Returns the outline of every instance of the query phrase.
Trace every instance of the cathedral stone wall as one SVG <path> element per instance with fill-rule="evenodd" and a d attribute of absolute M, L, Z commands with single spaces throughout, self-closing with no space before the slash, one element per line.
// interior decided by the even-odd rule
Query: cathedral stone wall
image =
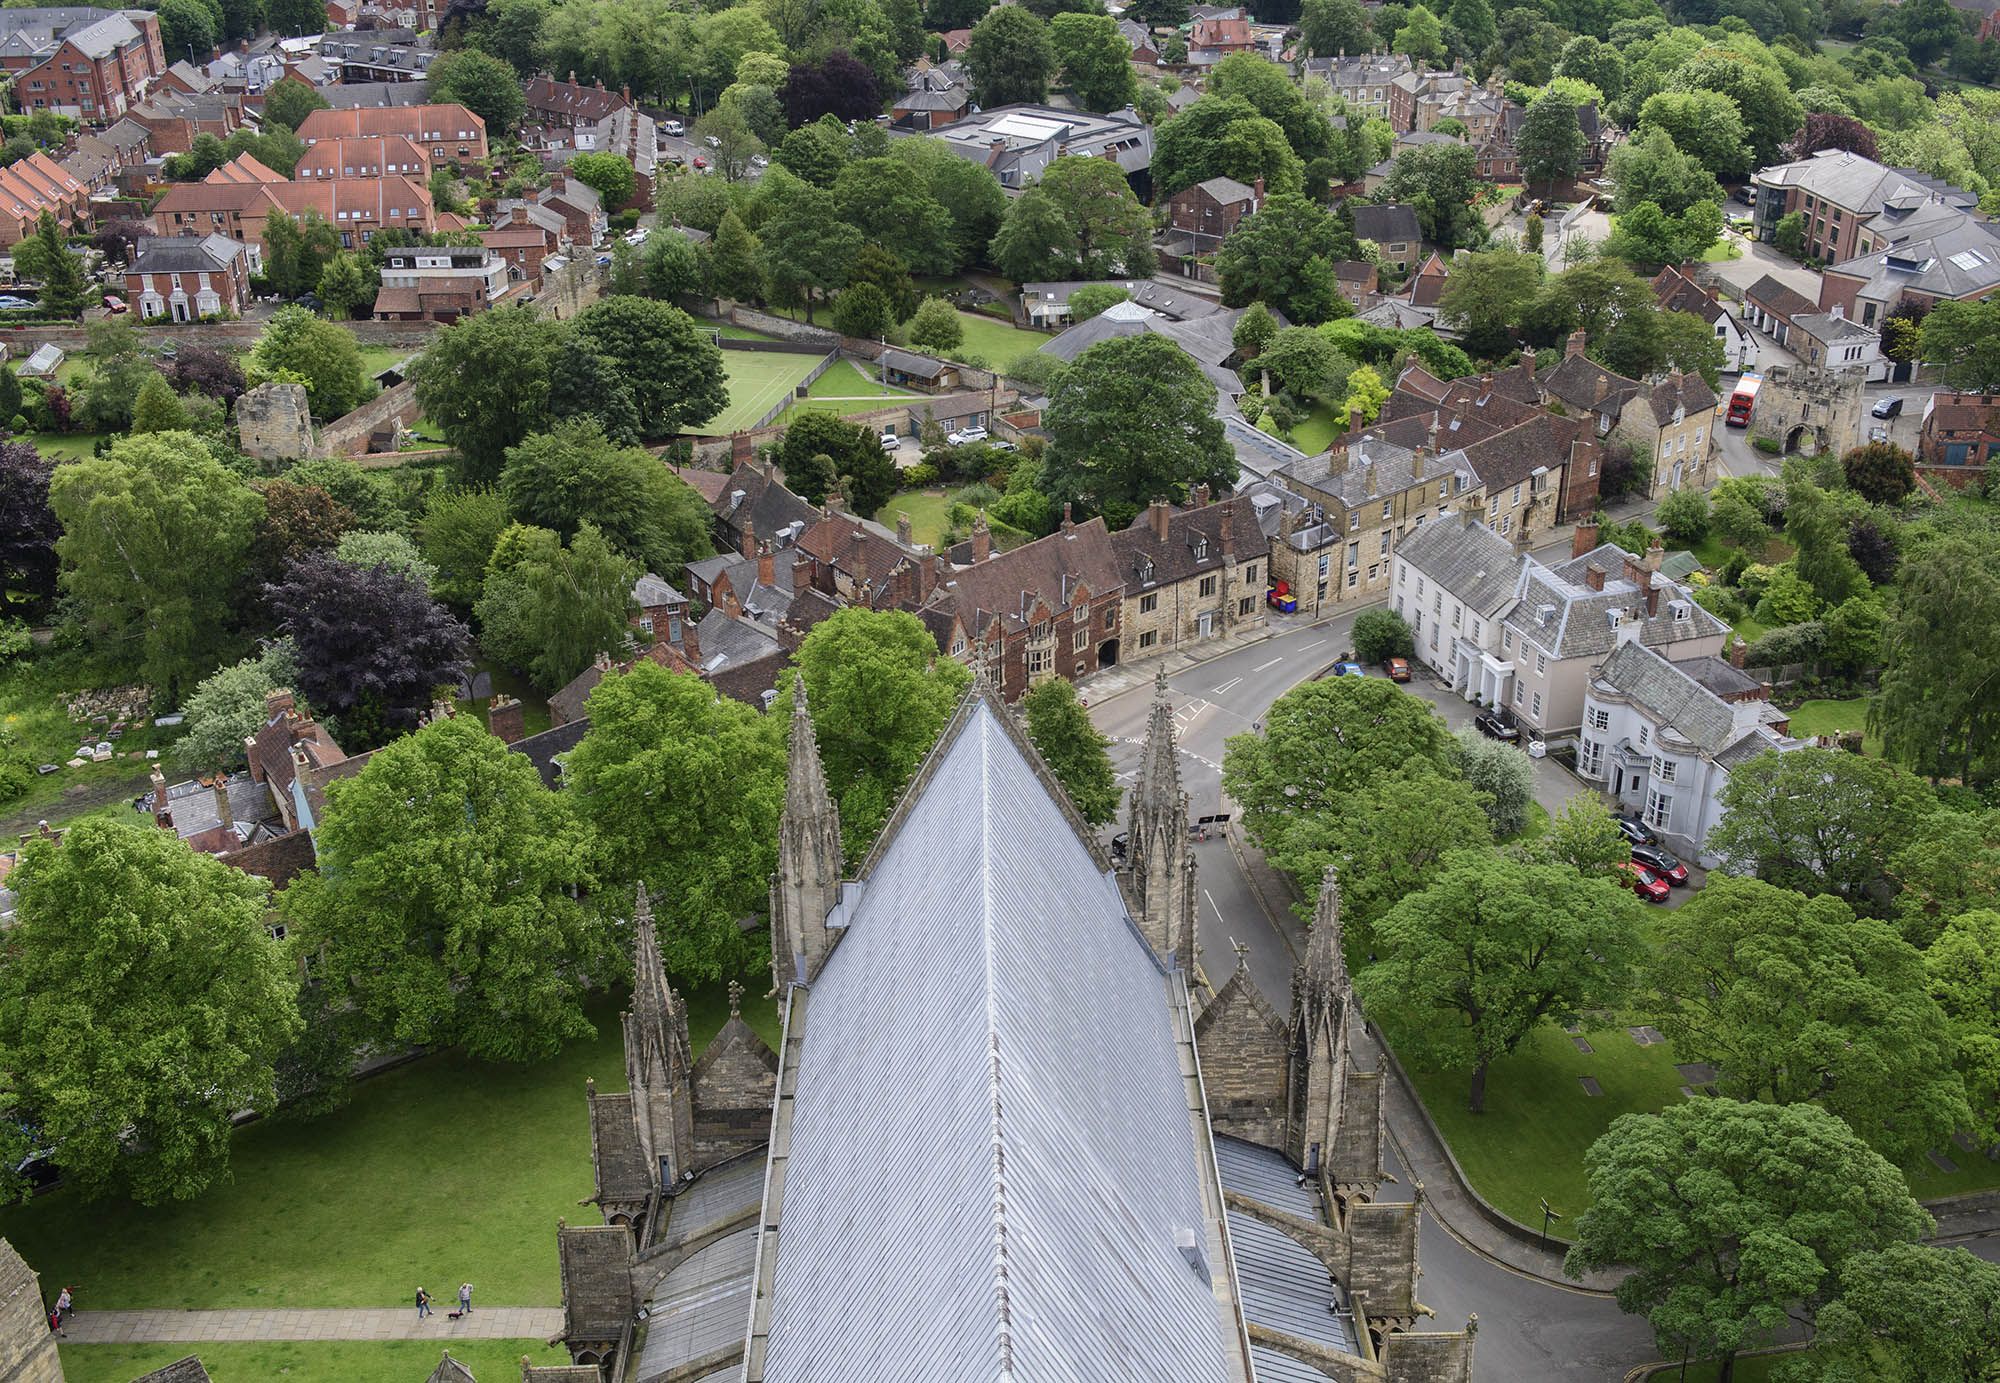
<path fill-rule="evenodd" d="M 63 1373 L 57 1354 L 56 1337 L 49 1331 L 45 1307 L 36 1275 L 5 1240 L 0 1238 L 0 1383 L 63 1383 Z"/>
<path fill-rule="evenodd" d="M 708 1167 L 768 1141 L 776 1086 L 777 1054 L 737 1015 L 733 1015 L 696 1063 L 693 1075 L 695 1166 Z"/>
<path fill-rule="evenodd" d="M 247 392 L 237 400 L 236 410 L 240 447 L 245 455 L 260 460 L 305 458 L 313 453 L 314 434 L 310 419 L 307 393 L 303 386 L 293 383 L 269 383 Z"/>
<path fill-rule="evenodd" d="M 1245 971 L 1239 970 L 1197 1019 L 1196 1034 L 1211 1122 L 1215 1131 L 1273 1148 L 1283 1148 L 1285 1141 L 1287 1042 L 1285 1028 L 1257 994 Z"/>

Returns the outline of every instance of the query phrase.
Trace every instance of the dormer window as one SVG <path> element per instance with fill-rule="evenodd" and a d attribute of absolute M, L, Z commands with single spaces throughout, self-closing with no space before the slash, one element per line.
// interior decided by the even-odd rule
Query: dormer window
<path fill-rule="evenodd" d="M 1201 561 L 1206 559 L 1207 545 L 1205 537 L 1197 536 L 1193 541 L 1194 557 L 1196 561 Z"/>

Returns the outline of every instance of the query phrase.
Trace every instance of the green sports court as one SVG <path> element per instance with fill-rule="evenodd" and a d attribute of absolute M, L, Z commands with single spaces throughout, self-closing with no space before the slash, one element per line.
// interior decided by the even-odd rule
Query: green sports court
<path fill-rule="evenodd" d="M 728 383 L 729 405 L 708 422 L 686 429 L 691 435 L 722 436 L 751 428 L 771 410 L 788 399 L 824 356 L 812 354 L 781 352 L 762 352 L 725 349 L 722 353 Z"/>

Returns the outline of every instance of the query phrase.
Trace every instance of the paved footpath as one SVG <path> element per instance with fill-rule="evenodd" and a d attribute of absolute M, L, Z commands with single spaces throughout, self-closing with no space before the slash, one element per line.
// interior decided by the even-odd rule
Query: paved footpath
<path fill-rule="evenodd" d="M 451 1322 L 442 1308 L 420 1322 L 413 1306 L 381 1309 L 101 1310 L 78 1312 L 66 1324 L 67 1339 L 73 1343 L 116 1343 L 308 1340 L 507 1339 L 544 1339 L 562 1333 L 563 1315 L 560 1308 L 476 1308 L 468 1318 Z"/>

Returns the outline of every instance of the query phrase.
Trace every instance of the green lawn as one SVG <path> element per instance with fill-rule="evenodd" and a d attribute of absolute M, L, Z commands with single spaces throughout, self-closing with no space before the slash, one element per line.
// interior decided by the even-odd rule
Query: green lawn
<path fill-rule="evenodd" d="M 989 368 L 1002 368 L 1027 351 L 1038 349 L 1052 338 L 1046 333 L 1026 330 L 983 315 L 960 311 L 957 315 L 963 327 L 963 338 L 959 350 L 945 354 L 956 358 L 969 354 L 978 355 Z"/>
<path fill-rule="evenodd" d="M 1740 258 L 1742 253 L 1738 243 L 1726 237 L 1714 244 L 1699 257 L 1699 261 L 1713 263 L 1730 261 Z"/>
<path fill-rule="evenodd" d="M 44 763 L 66 764 L 81 744 L 108 738 L 105 727 L 82 725 L 72 721 L 64 704 L 70 692 L 105 681 L 76 656 L 43 652 L 0 673 L 0 740 L 10 741 L 15 754 L 32 768 Z M 142 791 L 150 770 L 143 751 L 166 748 L 179 733 L 147 726 L 130 728 L 113 744 L 118 757 L 33 778 L 27 794 L 0 805 L 0 817 L 17 818 L 30 813 L 61 819 L 61 803 L 68 799 L 80 809 L 103 805 L 107 795 L 123 796 Z"/>
<path fill-rule="evenodd" d="M 899 511 L 908 513 L 911 519 L 913 541 L 935 547 L 940 543 L 947 523 L 948 495 L 939 489 L 901 491 L 892 496 L 875 517 L 877 522 L 894 531 Z"/>
<path fill-rule="evenodd" d="M 1831 735 L 1865 730 L 1867 698 L 1854 698 L 1846 700 L 1808 700 L 1791 712 L 1791 733 L 1795 736 Z"/>
<path fill-rule="evenodd" d="M 593 1076 L 607 1091 L 625 1088 L 616 1003 L 607 999 L 593 1007 L 597 1038 L 573 1045 L 552 1061 L 526 1067 L 483 1064 L 449 1052 L 362 1083 L 348 1108 L 315 1122 L 266 1121 L 240 1130 L 234 1142 L 231 1179 L 193 1201 L 146 1209 L 117 1199 L 89 1204 L 64 1191 L 0 1212 L 0 1230 L 48 1282 L 81 1283 L 84 1308 L 327 1307 L 400 1306 L 416 1285 L 471 1280 L 490 1305 L 554 1305 L 560 1301 L 554 1234 L 557 1218 L 597 1224 L 594 1209 L 576 1204 L 592 1185 L 584 1081 Z M 726 994 L 713 985 L 688 994 L 690 1035 L 698 1052 L 727 1017 Z M 773 1005 L 748 998 L 744 1015 L 775 1044 L 779 1034 Z M 750 995 L 763 994 L 762 976 L 747 976 Z"/>
<path fill-rule="evenodd" d="M 787 421 L 802 411 L 829 412 L 844 416 L 894 406 L 897 402 L 914 396 L 913 391 L 886 385 L 870 377 L 853 363 L 845 359 L 838 361 L 808 387 L 808 400 L 794 405 L 782 418 Z"/>
<path fill-rule="evenodd" d="M 1345 421 L 1344 417 L 1337 416 L 1330 406 L 1318 403 L 1307 418 L 1294 428 L 1290 444 L 1308 455 L 1314 455 L 1326 451 L 1340 431 Z M 1259 429 L 1274 437 L 1279 435 L 1267 413 L 1259 422 Z"/>
<path fill-rule="evenodd" d="M 444 1346 L 427 1340 L 116 1345 L 63 1344 L 59 1354 L 68 1383 L 123 1383 L 196 1352 L 216 1383 L 266 1383 L 280 1379 L 295 1383 L 416 1383 L 437 1366 Z M 519 1361 L 525 1354 L 540 1366 L 568 1365 L 569 1353 L 538 1340 L 463 1340 L 450 1344 L 451 1357 L 467 1365 L 478 1379 L 510 1383 L 519 1376 Z"/>
<path fill-rule="evenodd" d="M 22 439 L 32 444 L 41 454 L 63 461 L 82 459 L 92 456 L 101 433 L 27 433 Z"/>
<path fill-rule="evenodd" d="M 373 345 L 358 345 L 364 376 L 371 379 L 381 371 L 408 359 L 418 353 L 414 348 Z"/>
<path fill-rule="evenodd" d="M 704 425 L 687 430 L 695 435 L 720 436 L 751 428 L 768 410 L 788 397 L 821 358 L 812 355 L 775 352 L 724 351 L 723 358 L 730 395 L 730 406 Z"/>
<path fill-rule="evenodd" d="M 703 322 L 703 326 L 709 326 L 724 338 L 767 341 L 781 339 L 766 333 L 728 323 Z"/>
<path fill-rule="evenodd" d="M 1430 1112 L 1472 1183 L 1495 1207 L 1523 1223 L 1540 1227 L 1539 1199 L 1543 1197 L 1570 1222 L 1589 1204 L 1582 1154 L 1619 1114 L 1656 1111 L 1682 1096 L 1669 1045 L 1639 1046 L 1623 1026 L 1586 1026 L 1584 1036 L 1594 1049 L 1589 1055 L 1578 1051 L 1567 1034 L 1549 1024 L 1536 1029 L 1515 1053 L 1494 1064 L 1489 1074 L 1485 1114 L 1473 1115 L 1466 1108 L 1469 1072 L 1434 1073 L 1408 1068 Z M 1583 1076 L 1596 1078 L 1604 1094 L 1586 1096 L 1579 1080 Z"/>

